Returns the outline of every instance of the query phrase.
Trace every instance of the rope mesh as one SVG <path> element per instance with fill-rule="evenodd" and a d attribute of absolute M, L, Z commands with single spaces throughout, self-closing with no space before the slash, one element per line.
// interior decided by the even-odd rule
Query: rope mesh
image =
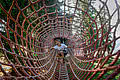
<path fill-rule="evenodd" d="M 108 80 L 113 79 L 120 79 L 120 52 L 118 48 L 116 51 L 116 47 L 120 39 L 120 35 L 118 31 L 116 31 L 120 29 L 120 2 L 117 0 L 112 1 L 110 0 L 98 0 L 100 1 L 94 0 L 58 0 L 25 0 L 25 4 L 22 6 L 20 0 L 12 0 L 8 9 L 3 5 L 7 3 L 0 3 L 0 11 L 5 15 L 0 14 L 1 18 L 0 19 L 0 52 L 4 57 L 6 61 L 0 60 L 0 67 L 1 79 L 5 79 L 12 80 L 16 79 L 20 80 L 24 79 L 33 80 L 54 80 L 59 78 L 59 71 L 60 65 L 57 59 L 56 55 L 59 51 L 52 50 L 48 54 L 48 49 L 54 45 L 54 39 L 59 37 L 67 39 L 67 44 L 71 46 L 69 50 L 70 57 L 68 57 L 68 61 L 67 68 L 70 80 L 87 80 L 96 79 L 94 80 L 104 79 Z M 49 3 L 53 1 L 53 4 Z"/>

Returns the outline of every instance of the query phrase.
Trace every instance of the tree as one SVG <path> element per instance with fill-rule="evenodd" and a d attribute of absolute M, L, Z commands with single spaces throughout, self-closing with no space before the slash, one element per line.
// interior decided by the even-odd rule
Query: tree
<path fill-rule="evenodd" d="M 0 3 L 2 6 L 6 11 L 9 12 L 11 5 L 14 5 L 13 8 L 11 10 L 10 14 L 9 15 L 11 15 L 16 20 L 17 19 L 17 16 L 20 11 L 16 5 L 18 5 L 21 10 L 30 4 L 29 0 L 0 0 Z M 4 32 L 0 31 L 0 33 L 7 38 L 7 39 L 8 35 L 10 36 L 10 40 L 16 43 L 16 41 L 15 41 L 15 35 L 17 36 L 17 41 L 19 45 L 22 45 L 22 41 L 23 41 L 24 47 L 26 45 L 26 43 L 28 44 L 28 49 L 30 49 L 30 43 L 25 41 L 25 40 L 22 39 L 17 35 L 13 31 L 15 31 L 15 29 L 16 27 L 15 26 L 17 23 L 14 22 L 14 21 L 9 18 L 9 24 L 8 25 L 5 25 L 3 27 L 5 31 Z M 21 26 L 24 27 L 24 30 L 27 30 L 29 24 L 26 21 L 24 26 L 22 26 L 24 20 L 25 20 L 25 17 L 22 14 L 21 12 L 19 18 L 18 22 Z M 0 7 L 0 20 L 2 20 L 6 24 L 7 23 L 7 20 L 9 16 L 3 11 L 3 9 Z M 11 52 L 13 51 L 11 50 L 11 45 L 9 45 L 9 41 L 6 40 L 5 39 L 1 38 L 1 41 L 3 43 L 3 45 L 5 47 L 5 49 Z M 33 10 L 32 5 L 23 11 L 24 15 L 27 17 L 28 16 L 33 13 L 32 12 L 34 12 L 34 10 Z M 40 1 L 39 2 L 33 5 L 35 9 L 35 10 L 38 10 L 45 5 L 43 5 L 43 1 Z M 22 49 L 20 49 L 20 51 L 18 49 L 15 45 L 13 49 L 14 49 L 15 52 L 17 55 L 20 55 L 20 52 L 23 54 L 23 56 L 25 55 L 25 52 L 24 53 Z M 49 6 L 55 3 L 56 0 L 45 0 L 45 4 L 46 6 Z M 42 15 L 47 14 L 45 13 L 45 9 L 41 10 L 37 13 L 38 14 L 38 17 L 42 16 Z M 10 54 L 7 54 L 8 57 L 12 62 L 15 63 L 14 56 Z M 48 13 L 55 12 L 56 9 L 55 9 L 55 7 L 48 8 L 48 10 L 47 10 Z M 45 17 L 42 18 L 40 18 L 41 19 L 31 25 L 36 26 L 36 24 L 38 24 L 41 21 L 41 22 L 45 20 Z M 21 31 L 22 31 L 22 28 L 21 27 L 17 26 L 17 32 L 19 35 L 22 35 Z M 36 15 L 33 15 L 32 17 L 29 18 L 29 21 L 31 22 L 37 18 Z M 26 35 L 27 35 L 25 31 L 23 33 L 23 37 L 26 38 Z M 29 33 L 29 38 L 28 38 L 28 41 L 30 41 L 30 35 L 32 35 Z M 21 64 L 23 64 L 22 61 L 20 58 L 18 58 L 20 62 L 21 61 Z M 32 28 L 29 29 L 29 32 L 31 32 L 32 31 Z M 42 25 L 38 26 L 40 28 L 42 27 Z M 32 0 L 34 3 L 36 0 Z M 33 39 L 31 39 L 31 42 L 33 42 Z M 9 25 L 10 29 L 8 28 L 8 25 Z M 6 31 L 8 31 L 8 35 L 7 35 L 7 32 Z M 32 46 L 32 49 L 31 50 L 33 49 L 33 46 L 31 45 Z M 3 24 L 0 22 L 0 24 Z M 37 45 L 37 44 L 34 44 L 34 45 Z M 12 29 L 11 31 L 10 29 Z M 9 30 L 6 29 L 9 29 Z M 4 54 L 4 53 L 1 53 Z M 14 30 L 12 31 L 12 30 Z M 1 47 L 1 46 L 0 46 Z M 2 52 L 2 51 L 1 52 Z"/>

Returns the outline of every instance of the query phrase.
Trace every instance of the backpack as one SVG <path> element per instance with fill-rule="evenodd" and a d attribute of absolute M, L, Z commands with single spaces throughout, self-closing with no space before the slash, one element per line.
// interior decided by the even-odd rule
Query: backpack
<path fill-rule="evenodd" d="M 68 48 L 64 48 L 63 52 L 66 53 L 68 53 Z"/>

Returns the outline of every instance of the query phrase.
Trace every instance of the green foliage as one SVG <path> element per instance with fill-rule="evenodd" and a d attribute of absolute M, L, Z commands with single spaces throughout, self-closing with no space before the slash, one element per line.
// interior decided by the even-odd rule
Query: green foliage
<path fill-rule="evenodd" d="M 0 15 L 2 11 L 2 10 L 0 7 Z"/>
<path fill-rule="evenodd" d="M 22 60 L 22 57 L 18 57 L 20 56 L 17 57 L 22 66 L 24 66 L 24 64 Z"/>
<path fill-rule="evenodd" d="M 91 66 L 92 66 L 91 69 L 94 69 L 96 65 L 95 64 L 97 63 L 97 61 L 94 62 L 93 66 L 92 63 L 86 63 L 86 66 L 85 63 L 77 63 L 80 68 L 85 67 L 86 68 L 87 67 L 87 70 Z M 101 77 L 100 80 L 106 79 L 106 77 L 107 77 L 114 72 L 114 70 L 109 70 Z M 101 71 L 97 71 L 97 72 L 91 80 L 95 80 L 101 74 Z M 109 59 L 104 66 L 108 66 L 114 59 L 113 57 L 109 58 Z M 81 74 L 80 71 L 77 70 L 77 69 L 74 69 L 74 71 L 76 75 L 79 76 Z M 119 74 L 115 76 L 115 79 L 112 80 L 116 80 L 119 79 L 120 76 L 120 74 Z M 118 59 L 114 65 L 119 65 L 120 59 Z M 90 72 L 89 76 L 87 77 L 87 79 L 90 78 L 92 74 L 95 72 Z M 84 75 L 84 74 L 87 75 L 89 72 L 86 72 L 86 74 L 85 74 L 85 72 L 82 75 Z M 70 73 L 70 69 L 68 68 L 68 73 Z M 104 59 L 100 62 L 103 63 Z M 83 77 L 83 79 L 87 76 Z M 71 77 L 74 77 L 71 75 Z M 89 66 L 88 65 L 89 65 Z M 80 73 L 80 74 L 79 73 Z M 79 74 L 79 75 L 78 75 Z M 82 77 L 82 76 L 81 77 Z"/>
<path fill-rule="evenodd" d="M 0 2 L 4 9 L 8 12 L 10 8 L 10 7 L 12 4 L 13 0 L 0 0 Z M 28 5 L 28 0 L 19 0 L 17 1 L 19 6 L 21 9 Z M 13 6 L 12 11 L 12 16 L 15 18 L 18 12 L 17 8 L 15 7 L 17 6 Z M 1 9 L 0 7 L 0 18 L 4 20 L 6 20 L 7 16 L 6 15 Z"/>
<path fill-rule="evenodd" d="M 0 58 L 4 56 L 3 53 L 3 52 L 0 48 Z"/>
<path fill-rule="evenodd" d="M 85 18 L 83 22 L 83 26 L 85 26 L 89 30 L 86 32 L 86 37 L 88 37 L 89 40 L 91 37 L 93 37 L 91 40 L 91 43 L 90 43 L 90 41 L 87 44 L 89 44 L 89 43 L 91 44 L 96 41 L 96 39 L 97 39 L 102 36 L 100 36 L 101 34 L 100 30 L 98 34 L 96 34 L 97 33 L 97 30 L 96 27 L 98 27 L 99 30 L 99 27 L 98 26 L 101 25 L 100 23 L 97 23 L 97 26 L 96 25 L 95 22 L 92 21 L 95 19 L 95 15 L 96 13 L 94 9 L 91 9 L 86 12 L 89 14 L 90 17 L 93 18 L 91 19 L 88 17 L 88 15 L 85 14 L 84 12 L 82 12 L 82 15 L 85 15 Z M 97 49 L 99 46 L 100 45 L 100 40 L 97 41 L 97 43 L 96 43 L 96 47 L 95 44 L 91 46 L 93 49 L 92 50 L 94 50 L 96 48 Z M 106 41 L 107 36 L 104 36 L 102 41 L 102 45 L 104 45 Z M 105 34 L 106 32 L 108 32 L 108 29 L 106 27 L 103 27 L 103 34 Z M 111 34 L 109 33 L 109 35 L 108 35 L 108 41 L 111 41 L 111 39 L 112 37 Z M 107 45 L 107 48 L 110 51 L 112 46 L 111 44 Z M 86 29 L 83 29 L 83 31 Z M 98 35 L 98 38 L 97 38 L 97 35 Z M 89 25 L 91 25 L 90 27 Z M 96 34 L 95 36 L 94 34 Z M 88 25 L 88 24 L 90 24 Z M 93 32 L 95 32 L 93 33 Z M 93 20 L 92 19 L 93 19 Z M 92 24 L 91 24 L 92 23 Z M 94 36 L 94 37 L 93 36 Z"/>
<path fill-rule="evenodd" d="M 10 40 L 16 43 L 15 40 L 15 33 L 13 32 L 14 30 L 15 32 L 15 25 L 18 23 L 16 23 L 12 20 L 10 18 L 9 23 L 9 27 L 13 30 L 12 32 L 11 30 L 9 30 L 9 32 Z M 12 4 L 14 0 L 0 0 L 0 3 L 4 9 L 8 12 L 9 12 L 10 7 Z M 20 49 L 20 50 L 19 52 L 18 48 L 14 47 L 16 48 L 13 48 L 14 51 L 17 55 L 17 57 L 16 57 L 23 66 L 26 65 L 23 62 L 21 56 L 20 58 L 20 53 L 24 56 L 25 56 L 25 52 Z M 20 12 L 17 6 L 15 4 L 11 10 L 10 15 L 16 20 L 17 17 L 19 12 Z M 29 6 L 29 1 L 27 0 L 17 0 L 17 3 L 19 7 L 21 10 L 27 6 L 28 4 Z M 21 12 L 19 18 L 19 20 L 18 21 L 21 26 L 26 30 L 27 30 L 29 24 L 26 20 L 24 26 L 22 26 L 23 22 L 25 19 L 23 15 L 22 14 Z M 7 15 L 0 7 L 0 19 L 4 21 L 6 24 L 7 20 Z M 6 50 L 7 50 L 11 52 L 12 52 L 11 48 L 8 42 L 9 41 L 4 40 L 6 39 L 1 38 L 3 44 Z M 31 6 L 29 7 L 23 11 L 23 13 L 26 17 L 33 12 L 34 12 L 34 11 Z M 10 61 L 14 63 L 15 65 L 16 63 L 15 57 L 14 55 L 7 52 L 8 53 L 6 53 Z M 39 10 L 42 6 L 43 8 L 43 1 L 41 1 L 33 5 L 36 10 Z M 49 6 L 55 3 L 55 0 L 48 0 L 45 2 L 46 6 Z M 45 10 L 46 9 L 44 9 L 40 10 L 37 14 L 38 14 L 38 17 L 43 16 L 45 13 L 46 15 Z M 56 8 L 55 10 L 55 7 L 50 7 L 52 8 L 45 8 L 47 9 L 47 13 L 55 12 Z M 36 15 L 35 13 L 32 17 L 28 18 L 29 22 L 32 23 L 32 21 L 36 19 Z M 17 38 L 17 41 L 19 45 L 22 45 L 21 37 L 16 34 Z M 17 26 L 17 32 L 20 36 L 21 35 L 21 31 L 22 31 L 21 27 Z M 7 38 L 8 36 L 7 37 L 7 33 L 6 31 L 4 32 L 0 32 L 3 35 Z M 46 16 L 42 18 L 40 18 L 41 23 L 43 21 L 48 17 Z M 26 38 L 26 34 L 27 35 L 25 31 L 23 31 L 23 37 Z M 29 43 L 27 43 L 28 44 L 28 48 L 29 50 L 31 45 L 33 49 L 33 45 L 32 45 Z M 40 21 L 38 20 L 37 22 L 32 24 L 32 26 L 36 26 L 36 24 Z M 30 25 L 29 34 L 33 28 Z M 1 50 L 0 52 L 0 56 L 3 56 L 3 52 Z M 24 46 L 26 46 L 26 41 L 24 40 L 23 39 Z M 33 54 L 33 56 L 37 56 L 35 57 L 39 56 L 37 54 Z M 30 42 L 30 37 L 28 37 L 28 42 Z M 29 62 L 33 65 L 32 61 Z M 53 16 L 57 15 L 55 14 L 51 15 Z M 31 42 L 33 42 L 33 39 L 31 39 Z M 11 72 L 14 73 L 14 70 Z M 36 0 L 32 0 L 33 2 Z M 38 27 L 42 27 L 40 26 L 42 25 L 38 26 Z"/>
<path fill-rule="evenodd" d="M 39 56 L 37 54 L 33 53 L 33 56 Z"/>

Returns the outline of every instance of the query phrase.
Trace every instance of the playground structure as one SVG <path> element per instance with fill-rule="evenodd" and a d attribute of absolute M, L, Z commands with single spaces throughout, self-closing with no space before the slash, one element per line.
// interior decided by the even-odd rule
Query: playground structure
<path fill-rule="evenodd" d="M 28 3 L 22 7 L 19 5 L 18 0 L 13 0 L 8 11 L 4 8 L 3 3 L 0 3 L 0 10 L 5 13 L 4 17 L 5 19 L 0 18 L 0 25 L 5 27 L 4 29 L 0 29 L 1 33 L 0 34 L 0 54 L 4 55 L 5 62 L 0 59 L 0 75 L 1 73 L 0 79 L 11 80 L 68 80 L 109 80 L 116 79 L 114 80 L 120 79 L 120 48 L 116 49 L 116 45 L 118 45 L 118 41 L 120 41 L 120 35 L 117 31 L 120 26 L 120 2 L 117 0 L 113 0 L 112 7 L 110 5 L 110 0 L 98 0 L 100 1 L 90 0 L 54 0 L 54 4 L 48 4 L 49 1 L 45 0 L 28 0 Z M 48 54 L 48 49 L 54 45 L 54 38 L 61 38 L 62 42 L 72 47 L 68 49 L 69 58 L 67 57 L 68 62 L 66 62 L 63 64 L 59 63 L 57 55 L 58 51 L 56 50 L 51 50 Z M 13 11 L 16 11 L 16 15 L 13 15 Z M 99 2 L 100 6 L 96 7 Z"/>

